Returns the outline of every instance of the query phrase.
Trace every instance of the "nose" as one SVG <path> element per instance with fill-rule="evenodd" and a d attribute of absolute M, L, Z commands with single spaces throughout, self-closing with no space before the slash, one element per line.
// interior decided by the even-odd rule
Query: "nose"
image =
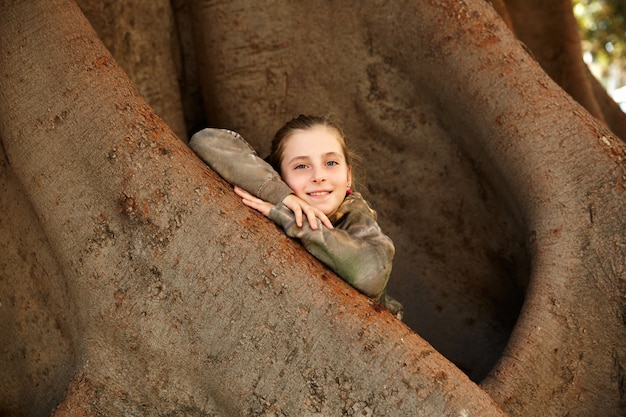
<path fill-rule="evenodd" d="M 326 175 L 323 169 L 319 168 L 314 168 L 312 177 L 312 181 L 315 183 L 321 183 L 326 181 Z"/>

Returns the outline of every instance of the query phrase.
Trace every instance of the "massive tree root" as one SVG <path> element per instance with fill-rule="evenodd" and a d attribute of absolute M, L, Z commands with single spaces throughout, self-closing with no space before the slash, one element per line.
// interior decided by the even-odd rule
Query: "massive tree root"
<path fill-rule="evenodd" d="M 238 129 L 260 148 L 264 137 L 292 110 L 341 113 L 367 161 L 368 193 L 398 244 L 401 254 L 394 278 L 411 315 L 404 325 L 332 274 L 265 219 L 242 206 L 225 183 L 200 162 L 148 106 L 72 1 L 4 2 L 0 26 L 0 131 L 3 146 L 2 207 L 2 265 L 0 325 L 11 338 L 4 339 L 0 411 L 16 415 L 77 414 L 308 415 L 622 415 L 624 410 L 625 184 L 624 144 L 559 88 L 536 64 L 492 9 L 480 1 L 396 2 L 382 13 L 375 1 L 326 11 L 316 1 L 286 5 L 282 10 L 241 8 L 242 2 L 196 4 L 195 18 L 213 20 L 198 34 L 199 51 L 211 51 L 214 62 L 201 61 L 210 123 Z M 459 353 L 465 343 L 467 351 L 487 350 L 487 358 Z M 500 317 L 507 299 L 515 306 L 507 320 Z M 523 308 L 515 299 L 525 290 Z"/>

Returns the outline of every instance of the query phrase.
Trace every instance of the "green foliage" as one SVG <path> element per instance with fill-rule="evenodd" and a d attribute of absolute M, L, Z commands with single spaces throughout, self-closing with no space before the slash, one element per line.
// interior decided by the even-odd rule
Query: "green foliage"
<path fill-rule="evenodd" d="M 573 0 L 574 12 L 579 24 L 584 45 L 583 49 L 591 53 L 594 61 L 605 67 L 615 60 L 623 57 L 626 50 L 626 2 L 622 0 Z"/>

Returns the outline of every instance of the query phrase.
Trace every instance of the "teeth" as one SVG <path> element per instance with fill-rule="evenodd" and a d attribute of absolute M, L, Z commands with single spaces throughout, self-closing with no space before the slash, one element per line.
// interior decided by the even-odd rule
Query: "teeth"
<path fill-rule="evenodd" d="M 328 194 L 330 192 L 311 192 L 313 193 L 309 193 L 309 195 L 314 196 L 319 196 Z"/>

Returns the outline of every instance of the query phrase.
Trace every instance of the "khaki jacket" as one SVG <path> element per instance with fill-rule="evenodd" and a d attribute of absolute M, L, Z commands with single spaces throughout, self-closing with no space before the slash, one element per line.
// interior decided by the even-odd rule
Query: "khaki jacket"
<path fill-rule="evenodd" d="M 329 267 L 343 279 L 363 293 L 381 303 L 393 313 L 401 317 L 403 307 L 384 292 L 392 267 L 392 262 L 395 251 L 393 243 L 389 237 L 383 234 L 376 220 L 376 214 L 358 192 L 348 195 L 335 213 L 328 218 L 335 228 L 330 230 L 321 224 L 318 218 L 318 229 L 314 231 L 306 221 L 301 228 L 295 224 L 295 217 L 292 211 L 282 204 L 282 200 L 293 192 L 272 167 L 257 155 L 253 148 L 238 133 L 228 130 L 207 128 L 193 135 L 189 143 L 190 147 L 213 169 L 231 184 L 239 186 L 259 198 L 276 205 L 270 211 L 269 218 L 284 229 L 288 236 L 298 239 L 309 252 Z"/>

